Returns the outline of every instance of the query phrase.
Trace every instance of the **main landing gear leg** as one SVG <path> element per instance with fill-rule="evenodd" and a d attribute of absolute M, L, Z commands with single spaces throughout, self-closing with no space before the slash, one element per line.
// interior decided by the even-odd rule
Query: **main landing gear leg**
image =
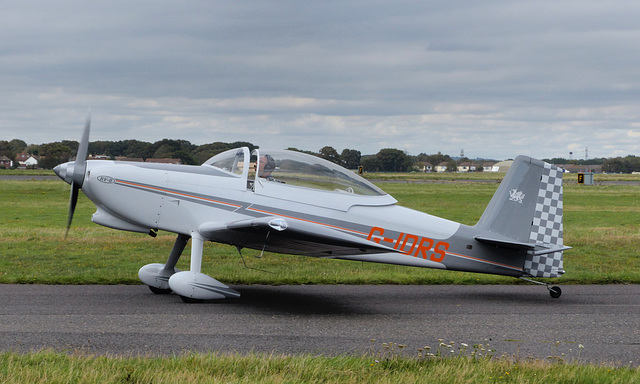
<path fill-rule="evenodd" d="M 177 237 L 171 252 L 166 263 L 163 268 L 161 272 L 162 276 L 167 276 L 167 283 L 169 277 L 175 273 L 180 271 L 175 269 L 177 263 L 183 252 L 190 237 L 183 235 L 179 234 Z M 150 290 L 154 293 L 159 294 L 168 294 L 173 291 L 169 288 L 163 289 L 150 286 Z"/>
<path fill-rule="evenodd" d="M 561 288 L 557 286 L 553 286 L 552 287 L 550 283 L 545 283 L 526 278 L 522 277 L 519 277 L 519 279 L 536 284 L 541 285 L 545 285 L 549 291 L 551 297 L 554 298 L 558 298 L 561 296 L 562 292 Z"/>
<path fill-rule="evenodd" d="M 183 235 L 179 234 L 174 244 L 173 248 L 165 265 L 164 269 L 167 270 L 175 271 L 175 267 L 179 259 L 185 248 L 190 236 Z"/>
<path fill-rule="evenodd" d="M 192 241 L 191 246 L 191 251 L 190 272 L 194 273 L 194 277 L 201 272 L 202 259 L 204 243 L 204 239 L 198 232 L 193 232 L 191 238 Z M 202 299 L 193 298 L 192 296 L 180 295 L 180 298 L 186 303 L 197 303 L 203 301 Z M 195 277 L 194 280 L 195 283 Z"/>
<path fill-rule="evenodd" d="M 203 254 L 204 238 L 197 232 L 193 232 L 191 237 L 192 239 L 191 250 L 191 254 L 190 271 L 192 272 L 201 273 L 202 258 Z"/>
<path fill-rule="evenodd" d="M 138 274 L 142 282 L 146 284 L 153 293 L 158 294 L 167 294 L 172 292 L 169 286 L 168 279 L 174 274 L 179 271 L 175 267 L 190 237 L 183 235 L 178 235 L 168 259 L 165 264 L 156 263 L 147 265 L 141 268 Z"/>
<path fill-rule="evenodd" d="M 203 252 L 203 247 L 205 239 L 199 232 L 195 231 L 191 233 L 191 258 L 190 271 L 177 272 L 170 277 L 169 282 L 169 287 L 184 301 L 189 303 L 198 302 L 209 300 L 217 300 L 234 298 L 238 298 L 240 293 L 232 289 L 208 275 L 201 273 L 201 269 Z"/>

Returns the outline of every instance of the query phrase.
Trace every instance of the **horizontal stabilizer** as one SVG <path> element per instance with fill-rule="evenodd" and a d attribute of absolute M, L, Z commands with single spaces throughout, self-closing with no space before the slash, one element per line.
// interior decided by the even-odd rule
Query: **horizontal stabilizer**
<path fill-rule="evenodd" d="M 518 249 L 531 250 L 535 249 L 536 244 L 532 243 L 528 243 L 520 242 L 513 240 L 508 240 L 491 238 L 480 236 L 475 236 L 474 239 L 480 242 L 492 245 L 499 247 L 511 249 Z"/>
<path fill-rule="evenodd" d="M 530 243 L 519 242 L 511 240 L 498 239 L 481 236 L 475 236 L 474 239 L 480 242 L 496 246 L 497 247 L 512 249 L 520 249 L 528 251 L 532 251 L 532 255 L 543 255 L 566 250 L 573 248 L 560 244 L 552 244 Z"/>
<path fill-rule="evenodd" d="M 572 247 L 562 245 L 561 243 L 560 245 L 548 244 L 542 246 L 538 244 L 536 247 L 536 249 L 533 253 L 533 255 L 537 256 L 549 254 L 557 252 L 561 252 L 565 250 L 571 249 Z"/>

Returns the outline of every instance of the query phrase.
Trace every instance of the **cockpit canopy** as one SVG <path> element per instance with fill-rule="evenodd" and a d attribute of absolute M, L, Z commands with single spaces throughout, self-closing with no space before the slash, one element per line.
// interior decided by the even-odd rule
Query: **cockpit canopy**
<path fill-rule="evenodd" d="M 349 170 L 321 158 L 299 152 L 283 150 L 254 150 L 249 158 L 247 147 L 224 152 L 213 157 L 204 163 L 239 177 L 247 177 L 248 189 L 257 183 L 277 183 L 289 186 L 346 194 L 369 196 L 384 196 L 386 193 L 368 181 Z"/>

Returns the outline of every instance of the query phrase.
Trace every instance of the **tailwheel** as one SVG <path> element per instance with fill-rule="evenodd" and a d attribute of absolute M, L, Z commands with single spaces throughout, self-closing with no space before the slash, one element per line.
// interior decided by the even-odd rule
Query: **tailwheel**
<path fill-rule="evenodd" d="M 155 294 L 168 294 L 172 293 L 172 290 L 168 288 L 167 289 L 163 289 L 151 286 L 149 286 L 150 291 L 154 293 Z"/>
<path fill-rule="evenodd" d="M 557 286 L 548 287 L 550 295 L 553 298 L 558 298 L 561 296 L 562 292 L 561 288 Z"/>
<path fill-rule="evenodd" d="M 536 281 L 528 278 L 523 277 L 519 277 L 519 279 L 532 283 L 540 285 L 545 285 L 549 291 L 551 297 L 554 298 L 558 298 L 561 296 L 562 292 L 561 288 L 557 286 L 552 286 L 548 283 Z"/>

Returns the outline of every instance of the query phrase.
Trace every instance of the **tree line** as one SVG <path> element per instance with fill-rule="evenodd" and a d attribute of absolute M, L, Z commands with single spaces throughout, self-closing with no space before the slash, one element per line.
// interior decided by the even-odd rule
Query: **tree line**
<path fill-rule="evenodd" d="M 602 165 L 602 171 L 608 173 L 625 173 L 640 172 L 640 157 L 629 155 L 623 158 L 621 157 L 606 159 Z"/>
<path fill-rule="evenodd" d="M 543 160 L 553 164 L 563 165 L 565 164 L 588 165 L 602 165 L 602 172 L 607 173 L 625 173 L 640 172 L 640 157 L 633 155 L 628 155 L 624 157 L 604 158 L 596 158 L 584 160 L 568 160 L 561 158 L 543 159 Z"/>
<path fill-rule="evenodd" d="M 407 172 L 412 171 L 419 162 L 427 162 L 431 164 L 438 164 L 444 161 L 455 161 L 447 155 L 443 155 L 439 152 L 434 155 L 429 155 L 422 153 L 417 156 L 412 156 L 401 150 L 389 148 L 381 149 L 376 155 L 362 155 L 360 151 L 353 149 L 345 149 L 340 153 L 334 148 L 330 146 L 325 146 L 317 152 L 300 150 L 296 148 L 287 148 L 287 149 L 311 154 L 325 159 L 349 169 L 358 169 L 361 165 L 367 172 Z"/>
<path fill-rule="evenodd" d="M 153 143 L 136 140 L 108 141 L 98 141 L 90 142 L 88 148 L 89 155 L 104 155 L 111 159 L 118 157 L 139 158 L 145 160 L 151 158 L 167 158 L 180 159 L 182 163 L 192 165 L 201 164 L 211 157 L 226 150 L 244 146 L 248 147 L 252 150 L 258 147 L 248 142 L 235 142 L 229 143 L 217 142 L 201 145 L 195 145 L 185 140 L 164 139 Z M 8 141 L 0 140 L 0 156 L 5 155 L 15 162 L 16 155 L 23 153 L 28 153 L 39 159 L 39 168 L 51 169 L 57 165 L 68 161 L 76 154 L 79 145 L 78 141 L 64 141 L 35 145 L 27 145 L 23 140 L 14 140 Z"/>
<path fill-rule="evenodd" d="M 196 165 L 201 164 L 211 157 L 230 149 L 246 146 L 252 150 L 259 147 L 249 142 L 217 142 L 201 145 L 196 145 L 184 140 L 164 139 L 153 143 L 136 140 L 106 141 L 94 141 L 89 143 L 88 151 L 89 155 L 104 155 L 111 159 L 118 157 L 139 158 L 145 160 L 151 158 L 170 158 L 179 159 L 183 164 Z M 421 154 L 417 156 L 412 156 L 401 150 L 388 148 L 380 150 L 376 155 L 362 155 L 359 150 L 351 149 L 345 149 L 340 152 L 330 146 L 324 146 L 317 152 L 291 148 L 287 149 L 311 154 L 325 159 L 350 169 L 357 169 L 362 165 L 367 171 L 376 172 L 404 172 L 411 171 L 417 162 L 428 162 L 432 164 L 438 164 L 443 161 L 454 161 L 450 156 L 439 153 L 433 155 Z M 39 145 L 28 145 L 22 140 L 15 139 L 10 141 L 0 140 L 0 155 L 5 155 L 15 162 L 16 156 L 21 153 L 29 153 L 38 159 L 40 168 L 51 169 L 57 165 L 69 161 L 76 153 L 79 145 L 78 141 L 71 141 L 67 140 Z"/>
<path fill-rule="evenodd" d="M 252 150 L 259 147 L 249 142 L 217 142 L 201 145 L 196 145 L 184 140 L 164 139 L 153 143 L 136 140 L 106 141 L 98 141 L 90 142 L 88 151 L 90 155 L 104 155 L 112 159 L 122 156 L 132 158 L 169 158 L 180 159 L 183 164 L 196 165 L 201 164 L 211 157 L 227 150 L 244 146 L 248 147 Z M 399 149 L 386 148 L 373 155 L 362 155 L 360 151 L 353 149 L 345 149 L 340 152 L 330 146 L 324 146 L 317 152 L 309 151 L 293 148 L 288 149 L 315 155 L 350 169 L 358 169 L 361 165 L 367 172 L 408 172 L 414 170 L 418 163 L 428 163 L 434 166 L 446 162 L 448 171 L 455 171 L 458 164 L 465 162 L 482 162 L 495 160 L 471 160 L 465 157 L 455 158 L 440 152 L 433 154 L 421 153 L 415 157 Z M 0 139 L 0 156 L 5 155 L 17 165 L 16 156 L 21 153 L 30 153 L 38 159 L 40 168 L 51 169 L 57 165 L 69 161 L 77 151 L 79 145 L 77 141 L 62 141 L 37 145 L 33 144 L 27 145 L 23 140 L 15 139 L 10 141 Z M 640 172 L 640 157 L 629 155 L 625 157 L 607 158 L 598 158 L 586 160 L 569 160 L 562 158 L 542 159 L 550 163 L 560 165 L 568 164 L 591 165 L 602 165 L 602 171 L 609 173 L 623 173 Z"/>

